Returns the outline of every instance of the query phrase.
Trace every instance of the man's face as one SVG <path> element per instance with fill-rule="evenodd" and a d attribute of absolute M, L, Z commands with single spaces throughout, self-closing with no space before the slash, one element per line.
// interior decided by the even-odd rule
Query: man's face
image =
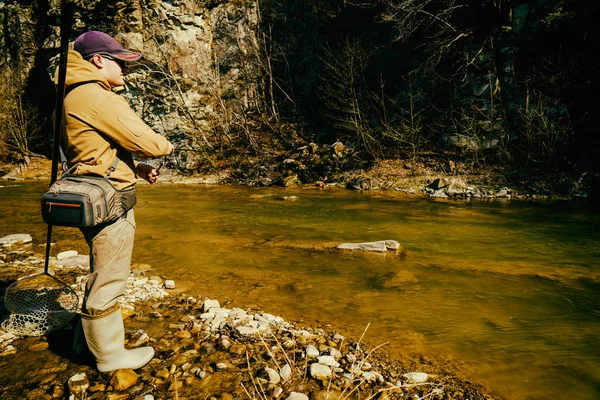
<path fill-rule="evenodd" d="M 124 72 L 125 68 L 123 62 L 110 56 L 106 55 L 95 54 L 91 60 L 93 64 L 97 67 L 99 71 L 106 79 L 111 86 L 111 87 L 124 86 Z"/>
<path fill-rule="evenodd" d="M 106 68 L 105 66 L 106 71 L 105 76 L 107 80 L 112 87 L 120 86 L 124 85 L 124 70 L 123 63 L 118 60 L 106 57 L 103 57 L 104 60 L 106 60 Z"/>

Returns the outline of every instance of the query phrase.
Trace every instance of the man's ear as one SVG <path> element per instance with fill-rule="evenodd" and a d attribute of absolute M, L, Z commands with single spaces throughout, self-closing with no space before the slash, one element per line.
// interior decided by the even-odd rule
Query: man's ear
<path fill-rule="evenodd" d="M 94 54 L 90 60 L 90 62 L 100 69 L 104 68 L 104 61 L 103 57 L 98 54 Z"/>

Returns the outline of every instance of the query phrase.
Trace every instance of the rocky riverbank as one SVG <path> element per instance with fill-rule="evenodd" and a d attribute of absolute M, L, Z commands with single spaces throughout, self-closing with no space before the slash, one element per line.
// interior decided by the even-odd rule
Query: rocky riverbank
<path fill-rule="evenodd" d="M 264 399 L 356 399 L 383 398 L 440 399 L 489 399 L 484 390 L 432 365 L 417 368 L 387 356 L 384 347 L 368 348 L 362 338 L 347 338 L 332 330 L 316 326 L 303 326 L 270 314 L 267 310 L 253 310 L 222 306 L 219 300 L 181 293 L 176 287 L 176 282 L 161 276 L 150 274 L 148 265 L 133 265 L 125 296 L 120 300 L 126 327 L 127 347 L 149 345 L 155 348 L 156 356 L 148 365 L 137 371 L 121 370 L 111 373 L 98 373 L 90 359 L 77 359 L 70 350 L 73 321 L 63 329 L 38 337 L 22 337 L 6 331 L 0 331 L 0 398 L 5 399 L 188 399 L 226 399 L 241 398 Z M 32 246 L 28 235 L 12 235 L 0 239 L 0 262 L 2 299 L 7 287 L 19 277 L 43 270 L 43 246 Z M 90 258 L 68 250 L 51 259 L 51 270 L 55 276 L 72 287 L 81 299 Z M 10 318 L 2 300 L 0 311 L 2 321 Z"/>
<path fill-rule="evenodd" d="M 161 171 L 160 183 L 294 187 L 317 188 L 321 189 L 336 188 L 355 190 L 385 191 L 400 192 L 409 195 L 445 199 L 514 199 L 523 200 L 578 199 L 597 198 L 600 177 L 585 173 L 579 176 L 555 175 L 532 177 L 517 176 L 512 179 L 507 178 L 506 171 L 490 168 L 477 168 L 448 160 L 442 164 L 438 162 L 391 160 L 380 161 L 368 167 L 358 168 L 352 164 L 351 154 L 341 142 L 331 145 L 316 145 L 311 142 L 311 146 L 302 146 L 269 161 L 247 160 L 248 164 L 240 168 L 223 168 L 219 170 L 192 174 L 182 172 L 176 155 Z M 50 161 L 42 157 L 31 157 L 27 166 L 0 165 L 0 181 L 41 179 L 48 180 L 50 175 Z M 149 161 L 158 166 L 161 160 Z M 142 185 L 146 181 L 138 180 Z"/>

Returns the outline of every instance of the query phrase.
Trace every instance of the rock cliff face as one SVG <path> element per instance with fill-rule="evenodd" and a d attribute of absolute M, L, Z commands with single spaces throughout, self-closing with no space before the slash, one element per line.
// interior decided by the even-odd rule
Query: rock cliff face
<path fill-rule="evenodd" d="M 122 93 L 141 117 L 159 133 L 165 135 L 175 142 L 180 150 L 179 159 L 181 168 L 194 169 L 203 158 L 203 148 L 211 148 L 211 136 L 223 131 L 223 125 L 231 122 L 232 116 L 248 108 L 256 98 L 256 62 L 258 46 L 256 36 L 258 14 L 255 4 L 242 1 L 191 1 L 127 0 L 116 2 L 80 0 L 74 2 L 74 14 L 71 41 L 86 30 L 100 30 L 111 34 L 127 48 L 138 50 L 145 54 L 143 60 L 127 72 L 126 83 Z M 50 2 L 36 1 L 26 6 L 1 4 L 2 24 L 0 45 L 8 50 L 8 63 L 18 64 L 23 79 L 38 87 L 38 98 L 51 103 L 54 95 L 50 75 L 55 69 L 59 47 L 60 1 L 55 0 Z M 52 104 L 41 109 L 51 112 Z"/>

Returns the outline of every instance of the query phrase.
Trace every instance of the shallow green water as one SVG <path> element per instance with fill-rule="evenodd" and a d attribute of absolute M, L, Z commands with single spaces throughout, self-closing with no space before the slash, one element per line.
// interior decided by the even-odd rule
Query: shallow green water
<path fill-rule="evenodd" d="M 397 355 L 423 354 L 441 363 L 450 362 L 462 377 L 486 386 L 492 394 L 505 399 L 599 399 L 600 391 L 600 213 L 590 205 L 574 202 L 531 203 L 492 201 L 440 201 L 373 192 L 261 189 L 172 185 L 140 186 L 136 216 L 138 224 L 134 262 L 151 264 L 158 274 L 175 279 L 178 286 L 191 295 L 199 294 L 246 307 L 258 307 L 289 320 L 332 325 L 333 329 L 357 338 L 370 323 L 366 336 L 373 345 L 389 341 L 385 348 Z M 39 214 L 38 200 L 44 183 L 4 183 L 0 191 L 0 236 L 13 233 L 31 233 L 36 243 L 43 243 L 46 228 Z M 405 256 L 362 254 L 330 250 L 337 243 L 397 239 L 406 251 Z M 76 229 L 54 228 L 59 251 L 73 248 L 88 253 Z M 296 201 L 282 201 L 283 196 L 297 196 Z"/>

